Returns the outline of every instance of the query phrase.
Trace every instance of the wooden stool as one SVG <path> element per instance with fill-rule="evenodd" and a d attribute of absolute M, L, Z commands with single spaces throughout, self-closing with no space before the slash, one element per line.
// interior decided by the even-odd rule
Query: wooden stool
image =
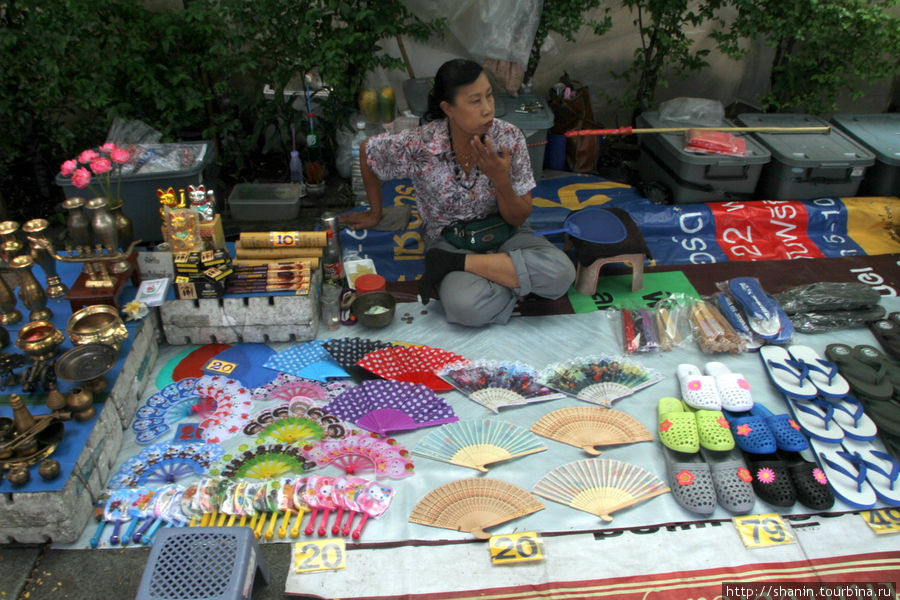
<path fill-rule="evenodd" d="M 640 291 L 643 287 L 643 271 L 645 255 L 641 253 L 633 253 L 597 258 L 589 266 L 585 267 L 578 263 L 576 273 L 575 287 L 579 293 L 589 295 L 596 293 L 600 270 L 606 263 L 630 263 L 632 268 L 632 291 Z"/>

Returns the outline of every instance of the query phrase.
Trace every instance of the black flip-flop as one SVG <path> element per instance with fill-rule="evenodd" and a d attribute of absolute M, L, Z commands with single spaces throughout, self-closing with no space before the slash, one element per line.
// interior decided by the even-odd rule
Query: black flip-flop
<path fill-rule="evenodd" d="M 869 325 L 870 330 L 887 353 L 896 360 L 900 360 L 900 313 L 894 311 L 885 318 L 873 321 Z"/>
<path fill-rule="evenodd" d="M 831 508 L 834 503 L 834 497 L 828 485 L 827 478 L 817 464 L 805 459 L 801 453 L 779 450 L 777 455 L 785 464 L 795 487 L 797 500 L 806 507 L 815 510 L 825 510 Z"/>
<path fill-rule="evenodd" d="M 883 364 L 875 368 L 852 355 L 853 348 L 847 344 L 836 343 L 826 346 L 825 353 L 827 359 L 837 365 L 840 373 L 850 384 L 853 391 L 857 396 L 862 395 L 878 399 L 889 399 L 893 394 L 893 385 L 887 377 L 887 371 Z"/>

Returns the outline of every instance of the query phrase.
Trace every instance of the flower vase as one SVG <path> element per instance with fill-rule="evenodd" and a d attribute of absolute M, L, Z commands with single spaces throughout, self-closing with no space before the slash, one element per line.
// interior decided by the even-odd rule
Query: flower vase
<path fill-rule="evenodd" d="M 30 313 L 29 320 L 34 321 L 50 321 L 53 316 L 52 310 L 47 307 L 47 296 L 31 270 L 33 262 L 29 255 L 19 255 L 10 262 L 10 267 L 17 272 L 19 279 L 19 298 L 25 307 L 29 309 Z"/>
<path fill-rule="evenodd" d="M 0 243 L 0 250 L 4 259 L 8 264 L 14 258 L 25 252 L 25 246 L 19 238 L 19 224 L 15 221 L 6 220 L 0 223 L 0 239 L 3 239 Z"/>
<path fill-rule="evenodd" d="M 62 205 L 68 212 L 66 226 L 70 237 L 75 245 L 75 249 L 80 253 L 87 253 L 91 252 L 92 242 L 91 221 L 84 209 L 85 202 L 83 198 L 79 197 L 73 197 L 65 200 Z"/>
<path fill-rule="evenodd" d="M 30 254 L 34 263 L 40 266 L 45 274 L 47 287 L 46 292 L 50 298 L 59 298 L 65 296 L 68 287 L 63 283 L 56 270 L 56 260 L 51 253 L 52 248 L 46 235 L 48 221 L 44 219 L 33 219 L 26 222 L 21 229 L 27 236 L 30 246 Z"/>
<path fill-rule="evenodd" d="M 17 308 L 17 299 L 12 290 L 6 282 L 4 278 L 0 275 L 0 324 L 5 325 L 13 325 L 19 323 L 22 318 L 22 314 Z"/>
<path fill-rule="evenodd" d="M 101 252 L 105 250 L 111 255 L 120 255 L 118 235 L 114 218 L 108 207 L 108 199 L 101 197 L 96 197 L 87 202 L 86 207 L 92 211 L 91 226 Z M 121 273 L 127 270 L 127 261 L 116 260 L 110 268 L 110 273 Z M 125 268 L 121 266 L 125 261 Z"/>
<path fill-rule="evenodd" d="M 124 252 L 129 247 L 134 240 L 133 224 L 131 219 L 123 212 L 124 201 L 122 199 L 110 200 L 109 206 L 109 210 L 113 217 L 119 245 Z M 122 261 L 118 261 L 113 267 L 112 272 L 117 273 L 127 271 L 130 265 L 126 257 Z M 124 263 L 124 268 L 121 264 Z"/>

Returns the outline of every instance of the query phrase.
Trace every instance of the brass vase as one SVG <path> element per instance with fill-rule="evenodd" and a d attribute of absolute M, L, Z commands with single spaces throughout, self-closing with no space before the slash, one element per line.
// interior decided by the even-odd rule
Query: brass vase
<path fill-rule="evenodd" d="M 96 410 L 93 404 L 93 395 L 90 391 L 80 387 L 73 387 L 67 396 L 66 401 L 67 407 L 71 410 L 73 419 L 80 422 L 90 420 L 95 415 Z"/>
<path fill-rule="evenodd" d="M 92 211 L 91 225 L 95 240 L 95 244 L 98 244 L 110 254 L 119 254 L 119 241 L 115 218 L 110 211 L 108 198 L 98 197 L 88 201 L 86 205 L 88 209 Z M 109 269 L 111 273 L 124 273 L 128 267 L 127 261 L 119 260 L 113 263 Z"/>
<path fill-rule="evenodd" d="M 46 293 L 51 298 L 59 298 L 65 296 L 67 288 L 57 273 L 55 259 L 47 249 L 51 247 L 46 234 L 49 223 L 44 219 L 33 219 L 26 222 L 22 228 L 26 235 L 30 245 L 30 254 L 34 263 L 40 266 L 45 273 L 47 286 Z"/>
<path fill-rule="evenodd" d="M 19 224 L 15 221 L 8 220 L 0 222 L 0 251 L 2 251 L 3 258 L 7 263 L 11 262 L 13 258 L 22 254 L 25 252 L 25 245 L 20 238 L 19 229 Z"/>
<path fill-rule="evenodd" d="M 19 281 L 19 297 L 24 306 L 30 310 L 29 320 L 34 321 L 50 321 L 53 316 L 52 310 L 47 307 L 47 296 L 31 270 L 33 262 L 29 255 L 22 255 L 15 257 L 9 265 L 18 273 Z"/>
<path fill-rule="evenodd" d="M 113 218 L 117 235 L 118 243 L 123 250 L 128 248 L 134 239 L 133 226 L 132 220 L 123 212 L 124 201 L 119 198 L 114 200 L 110 200 L 108 208 Z M 114 264 L 111 270 L 115 273 L 121 273 L 127 271 L 130 266 L 126 257 Z"/>
<path fill-rule="evenodd" d="M 17 299 L 3 277 L 0 275 L 0 324 L 5 325 L 12 325 L 18 323 L 22 320 L 22 313 L 16 308 L 17 304 Z"/>
<path fill-rule="evenodd" d="M 69 235 L 74 243 L 76 250 L 80 253 L 86 253 L 91 251 L 93 236 L 91 230 L 91 221 L 84 209 L 85 202 L 83 198 L 79 197 L 73 197 L 65 200 L 62 205 L 68 212 L 66 225 Z"/>

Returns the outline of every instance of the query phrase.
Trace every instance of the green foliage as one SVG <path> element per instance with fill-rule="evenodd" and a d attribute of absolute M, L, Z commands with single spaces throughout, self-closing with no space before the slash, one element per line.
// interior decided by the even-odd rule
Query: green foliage
<path fill-rule="evenodd" d="M 575 35 L 585 26 L 590 28 L 595 35 L 601 35 L 610 29 L 612 25 L 608 6 L 604 12 L 602 20 L 588 19 L 587 13 L 598 8 L 604 2 L 600 0 L 544 0 L 541 14 L 525 73 L 524 80 L 526 84 L 531 82 L 540 60 L 542 47 L 551 32 L 556 32 L 572 43 L 576 40 Z"/>
<path fill-rule="evenodd" d="M 860 96 L 859 82 L 872 82 L 900 73 L 900 19 L 887 10 L 897 4 L 897 0 L 729 0 L 737 14 L 730 29 L 743 38 L 762 39 L 776 49 L 770 76 L 771 90 L 759 100 L 767 110 L 791 110 L 816 114 L 826 113 L 835 109 L 837 96 L 846 89 L 855 98 Z M 735 46 L 726 44 L 727 49 L 736 50 Z"/>

